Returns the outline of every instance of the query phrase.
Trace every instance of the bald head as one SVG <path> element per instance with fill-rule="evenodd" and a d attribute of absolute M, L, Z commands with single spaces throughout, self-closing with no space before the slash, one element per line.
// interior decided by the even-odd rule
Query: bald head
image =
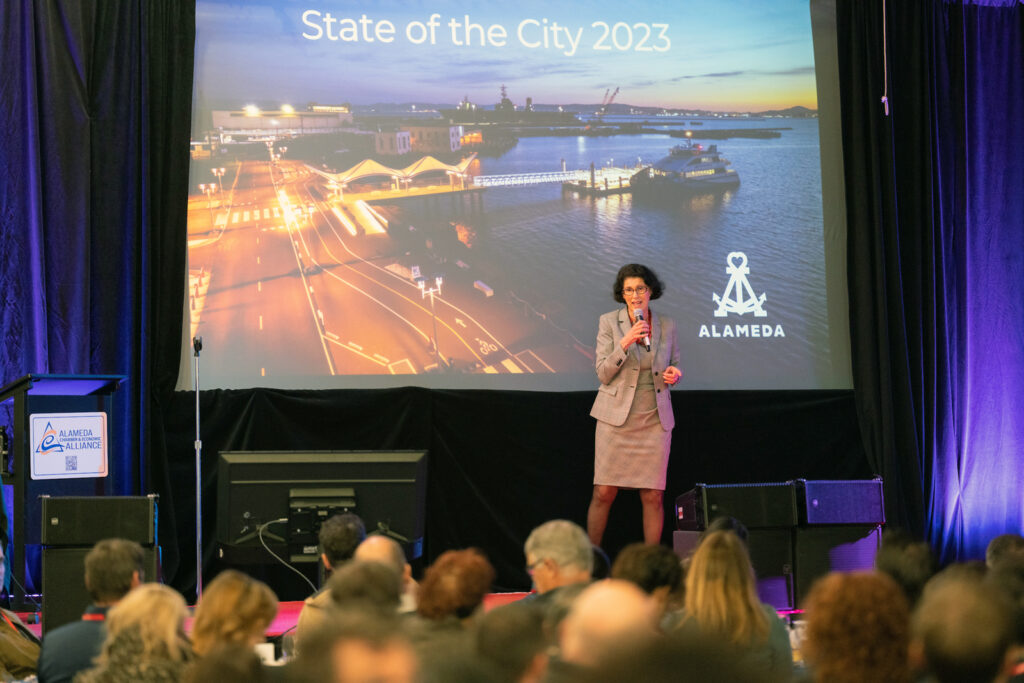
<path fill-rule="evenodd" d="M 401 578 L 404 600 L 415 601 L 416 584 L 413 578 L 411 565 L 406 561 L 406 557 L 401 545 L 393 539 L 387 536 L 376 534 L 367 537 L 356 549 L 353 558 L 356 562 L 378 562 L 393 568 Z M 403 610 L 413 609 L 410 603 Z"/>
<path fill-rule="evenodd" d="M 399 543 L 389 537 L 381 535 L 370 535 L 355 550 L 354 559 L 360 561 L 376 561 L 390 565 L 400 574 L 404 573 L 404 569 L 406 565 L 406 557 Z"/>
<path fill-rule="evenodd" d="M 562 625 L 561 640 L 562 657 L 566 660 L 585 667 L 593 667 L 611 652 L 635 646 L 645 642 L 655 635 L 657 614 L 656 605 L 652 599 L 633 583 L 622 580 L 610 579 L 592 584 L 581 593 L 574 603 Z"/>

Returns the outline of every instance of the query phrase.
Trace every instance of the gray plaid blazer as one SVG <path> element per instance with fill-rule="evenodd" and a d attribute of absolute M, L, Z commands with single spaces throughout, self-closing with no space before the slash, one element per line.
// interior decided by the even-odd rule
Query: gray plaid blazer
<path fill-rule="evenodd" d="M 625 422 L 634 397 L 639 371 L 639 361 L 635 344 L 629 351 L 622 351 L 621 340 L 632 326 L 626 308 L 620 308 L 602 315 L 600 319 L 596 347 L 596 373 L 601 382 L 590 415 L 613 426 L 620 426 Z M 659 416 L 663 428 L 668 431 L 674 427 L 674 418 L 669 390 L 662 377 L 662 373 L 669 365 L 680 366 L 676 324 L 670 318 L 659 316 L 651 310 L 651 350 L 653 354 L 652 368 Z"/>

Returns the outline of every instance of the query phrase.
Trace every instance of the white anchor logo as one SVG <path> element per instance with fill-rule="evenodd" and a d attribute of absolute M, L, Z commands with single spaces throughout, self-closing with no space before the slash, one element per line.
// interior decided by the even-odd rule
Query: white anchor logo
<path fill-rule="evenodd" d="M 742 252 L 731 252 L 726 259 L 727 265 L 726 272 L 731 275 L 725 291 L 721 299 L 717 294 L 713 294 L 713 300 L 718 304 L 718 308 L 714 311 L 714 317 L 725 317 L 730 313 L 741 315 L 751 312 L 757 317 L 767 317 L 767 312 L 762 309 L 767 294 L 762 293 L 758 299 L 746 277 L 750 273 L 747 256 Z"/>

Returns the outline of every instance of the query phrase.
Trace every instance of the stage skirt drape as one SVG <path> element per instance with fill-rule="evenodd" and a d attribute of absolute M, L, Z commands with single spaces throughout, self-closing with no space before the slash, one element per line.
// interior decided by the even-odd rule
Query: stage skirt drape
<path fill-rule="evenodd" d="M 429 465 L 424 562 L 428 562 L 448 548 L 483 548 L 498 571 L 497 589 L 524 590 L 529 588 L 522 545 L 532 528 L 549 519 L 565 518 L 584 525 L 592 488 L 594 420 L 588 416 L 594 392 L 549 393 L 545 392 L 440 391 L 416 388 L 378 390 L 282 391 L 265 389 L 205 391 L 201 395 L 203 458 L 203 524 L 207 567 L 215 563 L 216 462 L 220 451 L 292 449 L 335 450 L 428 449 Z M 825 479 L 867 478 L 873 476 L 862 453 L 851 392 L 673 392 L 676 419 L 666 492 L 665 543 L 671 543 L 673 498 L 699 483 L 783 481 L 796 478 Z M 174 506 L 162 512 L 172 516 L 177 535 L 162 541 L 173 545 L 181 564 L 164 567 L 175 584 L 187 589 L 194 581 L 194 495 L 194 394 L 178 392 L 165 415 Z M 639 499 L 635 492 L 622 492 L 613 509 L 605 546 L 612 555 L 625 544 L 642 540 Z"/>

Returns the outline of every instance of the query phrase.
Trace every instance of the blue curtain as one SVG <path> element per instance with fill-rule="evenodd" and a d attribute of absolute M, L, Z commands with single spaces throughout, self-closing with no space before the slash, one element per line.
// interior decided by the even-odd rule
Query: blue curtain
<path fill-rule="evenodd" d="M 0 314 L 0 384 L 30 373 L 125 374 L 129 379 L 120 394 L 111 466 L 124 494 L 153 489 L 152 478 L 164 476 L 159 404 L 173 394 L 181 338 L 185 243 L 185 219 L 194 37 L 194 3 L 159 0 L 108 2 L 101 0 L 11 0 L 0 3 L 0 145 L 0 295 L 4 301 Z M 0 424 L 11 424 L 10 410 L 0 414 Z M 152 439 L 155 424 L 160 438 Z"/>
<path fill-rule="evenodd" d="M 843 1 L 837 6 L 848 208 L 851 321 L 856 397 L 868 457 L 889 483 L 889 519 L 924 534 L 945 560 L 981 557 L 992 535 L 1024 528 L 1024 188 L 1024 5 L 1019 2 L 933 2 L 888 4 L 883 28 L 882 2 Z M 887 93 L 891 113 L 887 117 L 880 99 Z"/>

